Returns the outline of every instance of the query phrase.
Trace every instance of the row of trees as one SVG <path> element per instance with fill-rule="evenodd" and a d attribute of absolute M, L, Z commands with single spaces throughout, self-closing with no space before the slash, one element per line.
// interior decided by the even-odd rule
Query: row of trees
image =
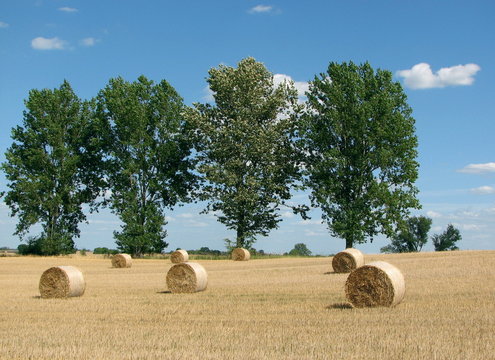
<path fill-rule="evenodd" d="M 409 217 L 402 229 L 391 237 L 391 244 L 381 248 L 381 252 L 390 253 L 415 252 L 419 252 L 428 241 L 428 234 L 430 230 L 432 222 L 432 219 L 424 216 Z M 458 250 L 456 243 L 462 239 L 461 232 L 450 223 L 442 234 L 436 234 L 431 237 L 436 252 L 437 251 Z"/>
<path fill-rule="evenodd" d="M 290 202 L 293 190 L 308 188 L 312 205 L 320 208 L 332 235 L 345 239 L 346 247 L 365 242 L 381 232 L 391 237 L 405 226 L 410 209 L 420 207 L 414 183 L 418 175 L 417 140 L 411 111 L 400 83 L 393 81 L 390 71 L 375 70 L 368 64 L 330 63 L 326 72 L 316 76 L 310 85 L 306 103 L 300 104 L 293 82 L 274 85 L 273 75 L 263 65 L 252 58 L 246 58 L 233 67 L 221 65 L 210 70 L 207 80 L 216 103 L 185 106 L 182 99 L 166 80 L 156 84 L 142 76 L 132 83 L 120 78 L 113 79 L 91 100 L 80 100 L 67 81 L 55 90 L 32 90 L 27 98 L 23 124 L 12 130 L 13 145 L 6 151 L 6 160 L 1 166 L 9 182 L 5 201 L 19 221 L 15 233 L 24 239 L 33 225 L 41 223 L 43 232 L 29 241 L 38 242 L 44 254 L 55 254 L 73 251 L 75 237 L 79 236 L 78 223 L 86 220 L 85 207 L 91 212 L 108 205 L 124 224 L 114 235 L 118 248 L 137 256 L 151 252 L 160 252 L 167 246 L 164 211 L 182 203 L 199 200 L 207 201 L 204 212 L 214 212 L 218 220 L 236 233 L 235 246 L 250 247 L 258 235 L 265 236 L 280 223 L 280 207 L 286 207 L 305 218 L 309 207 Z"/>

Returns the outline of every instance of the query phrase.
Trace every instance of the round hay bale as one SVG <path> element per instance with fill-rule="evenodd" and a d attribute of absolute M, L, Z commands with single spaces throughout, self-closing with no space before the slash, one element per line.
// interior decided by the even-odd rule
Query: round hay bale
<path fill-rule="evenodd" d="M 177 250 L 172 253 L 170 259 L 172 263 L 181 263 L 186 262 L 189 260 L 189 256 L 186 250 L 184 250 L 180 249 L 182 250 Z"/>
<path fill-rule="evenodd" d="M 132 259 L 130 255 L 126 254 L 117 254 L 112 257 L 112 266 L 116 268 L 130 268 L 132 265 Z"/>
<path fill-rule="evenodd" d="M 235 248 L 232 252 L 232 260 L 237 261 L 246 261 L 250 259 L 250 255 L 249 251 L 243 248 Z"/>
<path fill-rule="evenodd" d="M 85 290 L 85 281 L 82 272 L 74 266 L 58 266 L 50 268 L 43 272 L 39 284 L 39 290 L 42 298 L 65 298 L 69 297 L 82 296 Z"/>
<path fill-rule="evenodd" d="M 172 266 L 168 272 L 166 278 L 167 288 L 173 293 L 192 293 L 205 290 L 207 285 L 207 273 L 203 266 L 197 263 L 191 262 L 184 262 Z"/>
<path fill-rule="evenodd" d="M 361 251 L 357 249 L 351 248 L 347 248 L 334 256 L 332 261 L 332 265 L 334 272 L 339 273 L 348 273 L 357 268 L 364 265 L 364 257 Z"/>
<path fill-rule="evenodd" d="M 405 293 L 405 283 L 404 278 L 400 270 L 394 266 L 384 261 L 374 261 L 358 268 L 350 273 L 345 285 L 345 293 L 348 300 L 356 307 L 376 307 L 381 306 L 388 307 L 398 305 L 402 300 Z"/>

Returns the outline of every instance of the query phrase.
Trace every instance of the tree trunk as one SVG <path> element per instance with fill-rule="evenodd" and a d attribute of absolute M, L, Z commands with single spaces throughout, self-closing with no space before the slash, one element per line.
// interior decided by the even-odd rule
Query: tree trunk
<path fill-rule="evenodd" d="M 238 226 L 237 230 L 236 239 L 236 247 L 238 248 L 242 248 L 244 245 L 245 236 L 242 226 Z"/>
<path fill-rule="evenodd" d="M 354 242 L 352 237 L 347 237 L 345 238 L 346 244 L 346 248 L 352 248 L 353 246 L 353 242 Z"/>

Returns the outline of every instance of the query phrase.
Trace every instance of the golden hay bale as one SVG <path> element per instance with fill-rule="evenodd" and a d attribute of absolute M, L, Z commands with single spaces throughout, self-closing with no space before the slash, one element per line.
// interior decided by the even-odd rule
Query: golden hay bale
<path fill-rule="evenodd" d="M 237 261 L 246 261 L 250 259 L 250 255 L 249 251 L 243 248 L 235 248 L 232 252 L 232 260 Z"/>
<path fill-rule="evenodd" d="M 168 272 L 166 278 L 166 282 L 169 290 L 173 293 L 192 293 L 205 290 L 207 285 L 207 273 L 203 266 L 197 263 L 191 262 L 184 262 L 172 266 Z"/>
<path fill-rule="evenodd" d="M 362 307 L 393 306 L 399 304 L 403 299 L 405 292 L 405 283 L 404 278 L 400 270 L 394 266 L 384 261 L 374 261 L 358 268 L 350 273 L 345 285 L 345 291 L 347 299 L 356 307 Z"/>
<path fill-rule="evenodd" d="M 364 265 L 364 257 L 361 251 L 357 249 L 351 248 L 347 248 L 334 256 L 332 261 L 332 265 L 334 272 L 339 273 L 348 273 L 357 268 Z"/>
<path fill-rule="evenodd" d="M 130 255 L 126 254 L 117 254 L 112 257 L 112 266 L 116 268 L 130 268 L 132 265 L 132 259 Z"/>
<path fill-rule="evenodd" d="M 172 253 L 170 259 L 172 263 L 181 263 L 186 262 L 189 260 L 189 256 L 186 250 L 184 250 L 180 249 L 182 250 L 177 250 Z"/>
<path fill-rule="evenodd" d="M 42 298 L 65 298 L 69 297 L 82 296 L 85 290 L 85 281 L 82 272 L 74 266 L 57 266 L 44 271 L 40 279 L 39 286 L 39 290 Z"/>

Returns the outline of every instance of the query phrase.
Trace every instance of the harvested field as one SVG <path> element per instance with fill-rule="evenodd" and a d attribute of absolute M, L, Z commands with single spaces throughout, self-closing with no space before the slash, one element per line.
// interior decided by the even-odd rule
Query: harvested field
<path fill-rule="evenodd" d="M 0 359 L 196 359 L 381 359 L 493 359 L 495 352 L 493 333 L 495 326 L 495 251 L 459 251 L 457 252 L 385 255 L 367 255 L 367 261 L 383 260 L 397 266 L 403 274 L 408 287 L 403 302 L 392 308 L 351 308 L 346 301 L 344 286 L 348 275 L 328 272 L 332 258 L 287 258 L 234 262 L 230 260 L 198 261 L 208 271 L 208 289 L 192 294 L 173 294 L 167 291 L 166 274 L 173 265 L 167 260 L 134 260 L 132 268 L 115 271 L 107 259 L 84 258 L 30 257 L 0 258 Z M 41 299 L 38 290 L 39 277 L 44 270 L 62 263 L 78 267 L 84 273 L 86 287 L 85 296 L 66 299 Z"/>

